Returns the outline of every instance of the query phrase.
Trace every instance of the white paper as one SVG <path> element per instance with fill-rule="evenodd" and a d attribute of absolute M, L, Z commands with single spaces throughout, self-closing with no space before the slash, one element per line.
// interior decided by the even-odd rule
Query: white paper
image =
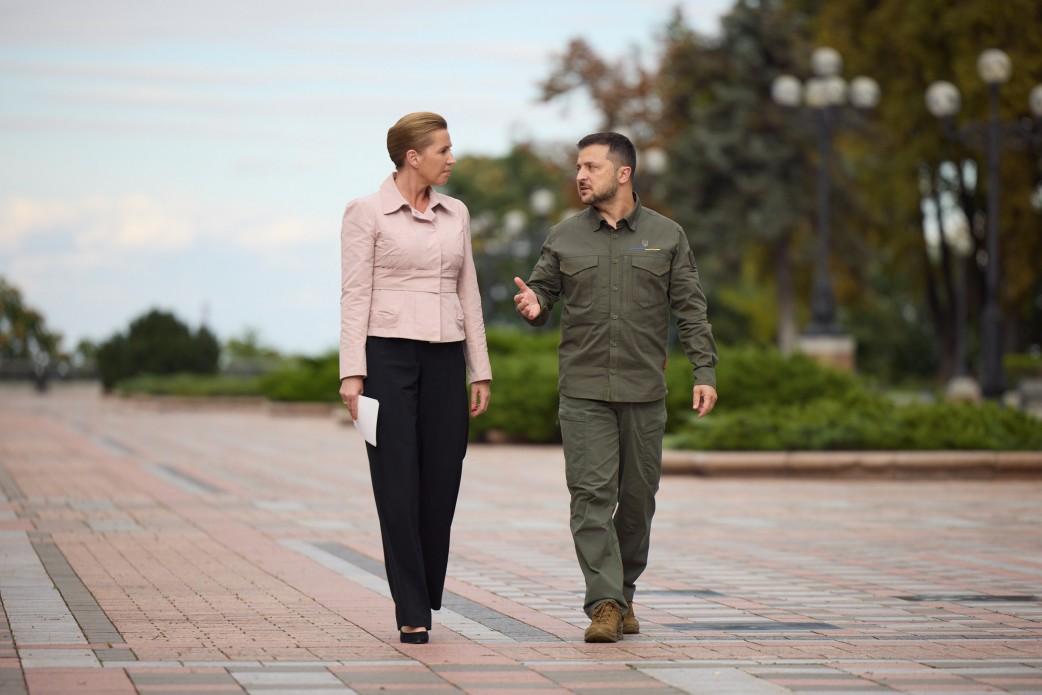
<path fill-rule="evenodd" d="M 366 441 L 373 446 L 377 445 L 376 435 L 378 414 L 379 410 L 379 402 L 375 399 L 363 396 L 358 396 L 358 417 L 354 422 L 356 428 Z"/>

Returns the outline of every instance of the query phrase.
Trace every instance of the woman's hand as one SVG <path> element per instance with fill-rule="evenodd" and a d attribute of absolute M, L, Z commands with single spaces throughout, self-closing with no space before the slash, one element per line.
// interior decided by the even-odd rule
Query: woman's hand
<path fill-rule="evenodd" d="M 358 414 L 358 396 L 363 393 L 363 377 L 359 376 L 350 376 L 342 379 L 339 393 L 344 404 L 348 409 L 353 420 L 357 420 Z"/>
<path fill-rule="evenodd" d="M 472 382 L 470 388 L 471 392 L 470 407 L 470 414 L 472 418 L 477 416 L 483 413 L 487 410 L 490 397 L 490 380 Z"/>

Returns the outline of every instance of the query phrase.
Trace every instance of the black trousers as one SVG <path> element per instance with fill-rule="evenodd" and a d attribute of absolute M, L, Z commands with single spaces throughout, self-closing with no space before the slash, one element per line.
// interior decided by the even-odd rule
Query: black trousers
<path fill-rule="evenodd" d="M 366 444 L 381 531 L 387 578 L 395 606 L 398 629 L 405 625 L 431 627 L 431 611 L 440 609 L 449 554 L 450 530 L 459 490 L 469 428 L 469 403 L 463 342 L 429 343 L 404 339 L 368 337 L 366 347 L 368 375 L 364 382 L 364 394 L 379 401 L 376 447 Z"/>

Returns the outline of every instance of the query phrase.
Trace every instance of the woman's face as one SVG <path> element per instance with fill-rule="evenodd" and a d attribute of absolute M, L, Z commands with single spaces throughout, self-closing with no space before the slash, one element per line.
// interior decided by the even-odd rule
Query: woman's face
<path fill-rule="evenodd" d="M 452 165 L 457 162 L 451 151 L 452 144 L 447 130 L 438 130 L 433 133 L 431 143 L 418 153 L 418 174 L 426 185 L 442 185 L 446 183 L 450 175 Z"/>

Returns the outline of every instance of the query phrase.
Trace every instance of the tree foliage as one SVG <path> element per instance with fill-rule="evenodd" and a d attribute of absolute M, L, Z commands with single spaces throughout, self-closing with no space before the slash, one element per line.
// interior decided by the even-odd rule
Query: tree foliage
<path fill-rule="evenodd" d="M 504 157 L 461 156 L 445 188 L 446 193 L 462 200 L 470 210 L 473 251 L 482 293 L 486 323 L 512 323 L 517 320 L 512 299 L 514 292 L 513 276 L 528 277 L 550 224 L 556 221 L 563 210 L 578 205 L 578 200 L 569 175 L 571 161 L 565 170 L 565 153 L 538 151 L 528 144 L 517 144 Z M 553 207 L 545 217 L 540 217 L 532 207 L 532 194 L 539 190 L 550 191 Z"/>
<path fill-rule="evenodd" d="M 0 359 L 25 360 L 53 360 L 58 357 L 61 335 L 49 329 L 42 314 L 25 302 L 19 289 L 0 276 Z"/>
<path fill-rule="evenodd" d="M 602 125 L 603 130 L 616 130 L 623 128 L 632 133 L 634 141 L 639 144 L 654 137 L 661 114 L 658 98 L 658 71 L 642 66 L 639 61 L 629 57 L 612 62 L 608 61 L 598 54 L 582 39 L 571 40 L 564 53 L 556 56 L 556 66 L 550 76 L 541 84 L 543 101 L 549 101 L 567 96 L 576 91 L 585 91 L 599 110 L 603 120 Z"/>
<path fill-rule="evenodd" d="M 171 313 L 154 309 L 131 322 L 126 334 L 117 333 L 98 347 L 96 357 L 98 369 L 104 390 L 109 391 L 121 380 L 140 375 L 159 375 L 179 373 L 214 374 L 217 370 L 220 348 L 215 336 L 204 326 L 193 332 Z"/>
<path fill-rule="evenodd" d="M 582 89 L 602 112 L 602 126 L 632 133 L 638 148 L 652 144 L 667 148 L 670 163 L 654 202 L 684 225 L 693 242 L 724 343 L 764 334 L 763 324 L 778 319 L 778 343 L 784 347 L 809 299 L 818 153 L 800 114 L 773 104 L 769 86 L 783 72 L 809 79 L 811 53 L 816 46 L 832 46 L 844 56 L 844 78 L 868 74 L 881 85 L 882 101 L 866 118 L 845 107 L 845 125 L 835 130 L 831 167 L 832 275 L 842 323 L 857 337 L 863 365 L 890 379 L 904 372 L 948 374 L 958 275 L 951 249 L 944 243 L 929 247 L 924 239 L 923 201 L 946 189 L 964 211 L 972 232 L 968 313 L 976 318 L 982 305 L 987 183 L 981 122 L 987 115 L 987 88 L 976 74 L 976 58 L 983 48 L 999 47 L 1008 52 L 1014 65 L 1012 80 L 1002 87 L 1002 121 L 1009 127 L 1027 122 L 1027 93 L 1042 77 L 1042 6 L 1032 0 L 945 2 L 941 0 L 738 0 L 723 21 L 720 36 L 704 37 L 689 29 L 678 12 L 657 41 L 657 63 L 651 66 L 601 58 L 580 40 L 571 42 L 544 83 L 543 99 L 556 100 Z M 1042 134 L 1036 122 L 1034 142 L 1018 149 L 1008 141 L 1001 169 L 1001 279 L 1008 351 L 1042 343 L 1042 320 L 1037 303 L 1042 292 L 1040 214 L 1042 210 Z M 926 86 L 942 78 L 958 84 L 963 93 L 962 141 L 949 142 L 923 102 Z M 975 162 L 978 176 L 954 184 L 939 174 L 947 162 Z"/>
<path fill-rule="evenodd" d="M 884 94 L 877 113 L 880 137 L 868 143 L 845 142 L 850 151 L 874 150 L 857 177 L 862 199 L 880 211 L 876 216 L 863 218 L 856 231 L 874 247 L 889 274 L 905 278 L 912 291 L 927 299 L 932 322 L 950 354 L 957 274 L 951 270 L 953 249 L 946 246 L 944 235 L 930 248 L 923 239 L 922 189 L 916 184 L 924 171 L 928 197 L 943 192 L 946 186 L 938 173 L 944 162 L 973 162 L 977 177 L 954 185 L 954 193 L 970 227 L 973 247 L 969 267 L 968 311 L 972 321 L 980 314 L 984 291 L 987 173 L 983 126 L 988 114 L 988 89 L 977 73 L 977 57 L 984 48 L 1001 48 L 1010 56 L 1013 68 L 1011 79 L 1000 89 L 1000 118 L 1007 125 L 1030 123 L 1027 97 L 1032 87 L 1042 81 L 1042 5 L 1032 0 L 1010 0 L 1000 3 L 976 0 L 955 3 L 933 0 L 911 3 L 895 0 L 789 0 L 789 5 L 812 17 L 814 36 L 820 44 L 832 46 L 843 54 L 850 74 L 870 74 L 881 84 Z M 1042 171 L 1042 130 L 1036 122 L 1031 145 L 1007 135 L 1000 173 L 1000 298 L 1007 320 L 1007 350 L 1042 343 L 1042 329 L 1037 303 L 1042 286 L 1039 260 L 1042 256 L 1042 207 L 1034 200 Z M 925 91 L 936 79 L 953 82 L 961 92 L 962 108 L 954 123 L 961 135 L 958 142 L 951 142 L 924 104 Z"/>
<path fill-rule="evenodd" d="M 791 344 L 795 331 L 795 276 L 802 259 L 794 250 L 806 233 L 811 175 L 806 135 L 797 128 L 792 118 L 776 107 L 765 107 L 773 77 L 795 70 L 798 54 L 805 45 L 802 16 L 786 12 L 778 0 L 739 1 L 724 19 L 722 36 L 710 39 L 689 30 L 678 12 L 665 29 L 656 68 L 641 68 L 627 62 L 612 63 L 596 55 L 582 41 L 573 41 L 544 86 L 543 99 L 554 99 L 583 88 L 602 112 L 602 126 L 631 132 L 637 146 L 662 145 L 670 157 L 662 185 L 653 188 L 652 204 L 684 225 L 696 253 L 711 302 L 723 318 L 734 312 L 755 323 L 765 320 L 767 334 L 778 328 L 782 345 Z M 730 335 L 727 320 L 719 324 L 724 342 L 741 340 L 765 333 L 760 326 Z M 739 285 L 725 285 L 723 278 L 743 280 Z M 773 279 L 764 293 L 762 276 Z M 766 302 L 776 310 L 759 312 Z M 638 161 L 638 184 L 643 175 Z"/>
<path fill-rule="evenodd" d="M 698 37 L 676 17 L 667 32 L 661 70 L 662 98 L 670 164 L 665 205 L 690 234 L 710 287 L 721 286 L 714 294 L 731 308 L 741 310 L 742 297 L 758 298 L 752 309 L 767 303 L 775 310 L 765 315 L 744 311 L 752 325 L 765 319 L 777 332 L 779 346 L 790 349 L 796 333 L 795 294 L 807 264 L 806 241 L 814 180 L 807 132 L 793 115 L 770 103 L 770 85 L 777 75 L 796 72 L 805 46 L 804 19 L 785 10 L 778 1 L 757 2 L 738 1 L 722 21 L 722 35 L 712 40 Z M 756 286 L 769 288 L 765 296 Z M 749 269 L 756 269 L 750 283 Z"/>

